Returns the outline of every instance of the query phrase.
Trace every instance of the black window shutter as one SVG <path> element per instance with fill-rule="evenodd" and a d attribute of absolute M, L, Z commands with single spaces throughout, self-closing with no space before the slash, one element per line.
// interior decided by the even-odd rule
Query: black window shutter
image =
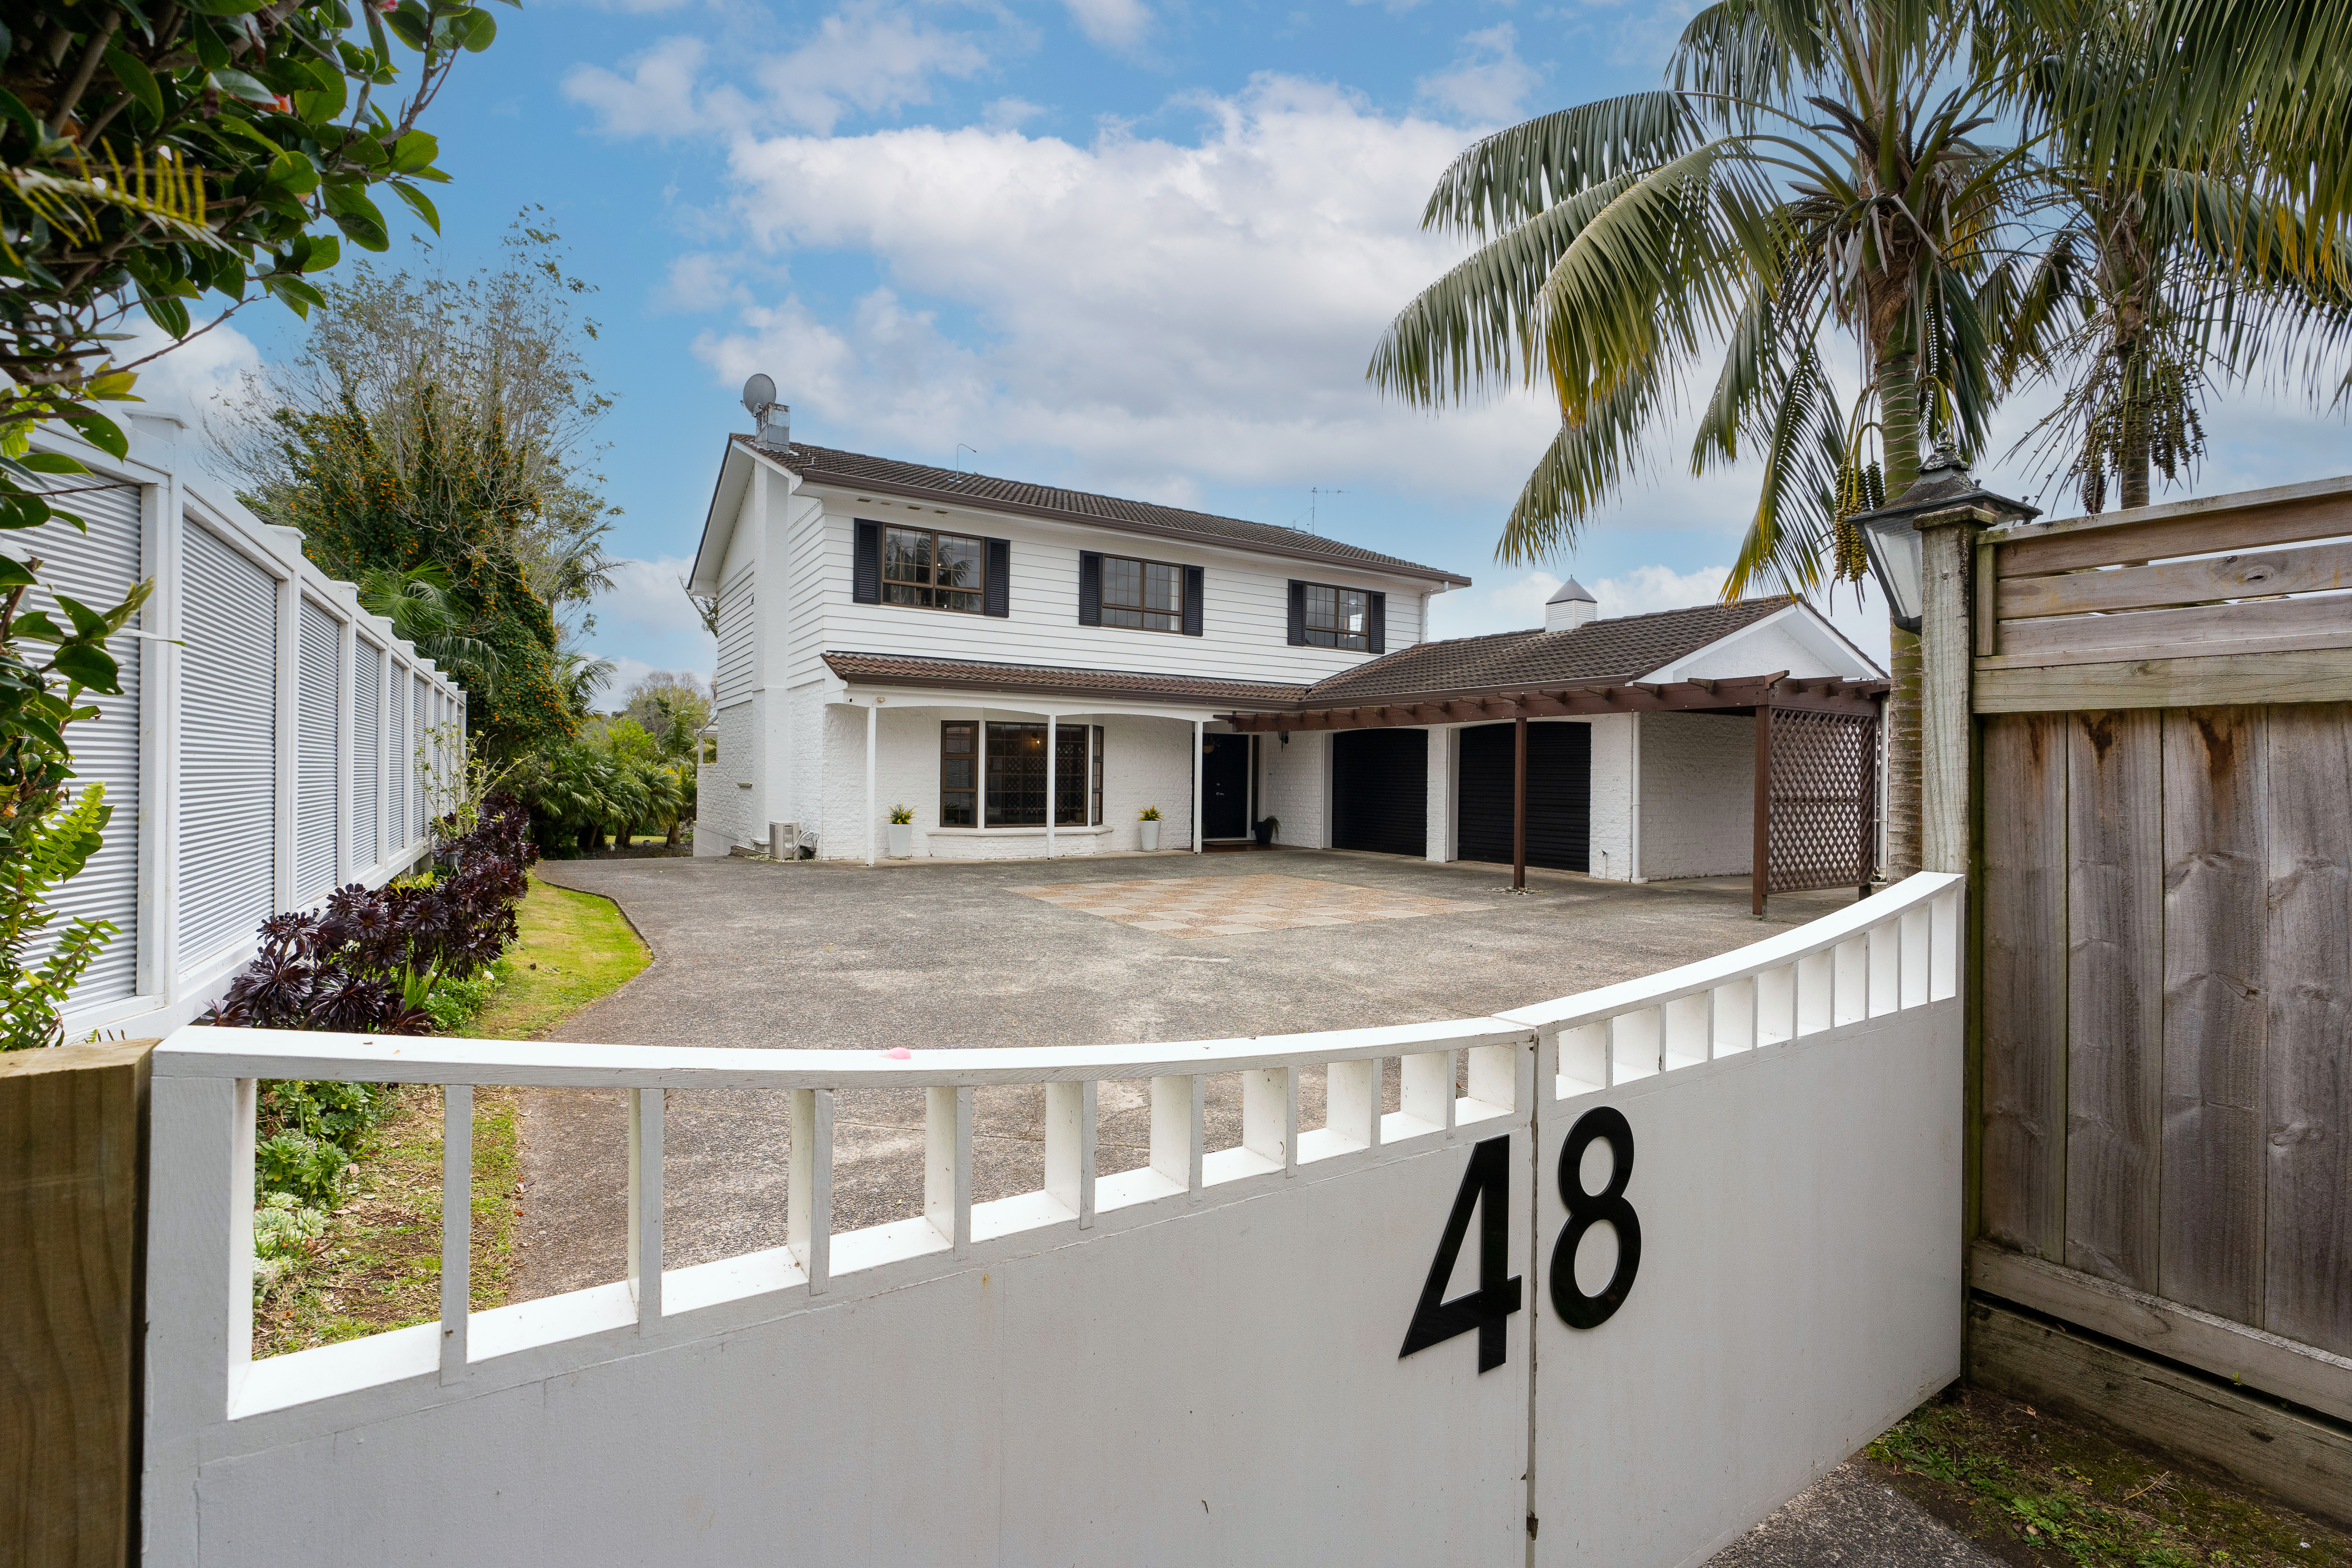
<path fill-rule="evenodd" d="M 1081 552 L 1079 555 L 1077 623 L 1082 626 L 1097 626 L 1101 625 L 1101 578 L 1102 554 L 1095 552 Z"/>
<path fill-rule="evenodd" d="M 999 617 L 1009 617 L 1009 540 L 990 538 L 984 541 L 985 553 L 983 607 L 985 615 Z"/>
<path fill-rule="evenodd" d="M 877 604 L 880 600 L 880 562 L 882 524 L 861 520 L 854 522 L 853 582 L 853 600 L 862 604 Z"/>
<path fill-rule="evenodd" d="M 1183 636 L 1199 637 L 1203 635 L 1202 603 L 1204 585 L 1204 571 L 1203 567 L 1188 565 L 1183 568 L 1184 596 L 1181 630 Z"/>
<path fill-rule="evenodd" d="M 1306 641 L 1304 593 L 1307 584 L 1292 579 L 1288 584 L 1287 643 L 1292 646 L 1304 646 Z"/>
<path fill-rule="evenodd" d="M 1385 593 L 1368 592 L 1368 644 L 1370 652 L 1376 655 L 1385 653 Z"/>

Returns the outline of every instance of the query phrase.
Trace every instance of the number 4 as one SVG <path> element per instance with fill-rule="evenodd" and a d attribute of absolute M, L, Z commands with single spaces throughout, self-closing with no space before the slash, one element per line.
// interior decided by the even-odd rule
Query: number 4
<path fill-rule="evenodd" d="M 1508 1136 L 1483 1140 L 1475 1147 L 1401 1351 L 1400 1359 L 1475 1330 L 1478 1332 L 1480 1373 L 1503 1365 L 1507 1360 L 1506 1319 L 1521 1309 L 1522 1280 L 1516 1276 L 1507 1278 L 1510 1169 Z M 1467 1234 L 1474 1207 L 1480 1216 L 1478 1289 L 1451 1301 L 1442 1300 Z"/>

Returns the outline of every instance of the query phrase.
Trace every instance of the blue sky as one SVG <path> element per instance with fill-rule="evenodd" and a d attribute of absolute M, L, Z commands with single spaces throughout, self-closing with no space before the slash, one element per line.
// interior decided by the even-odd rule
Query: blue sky
<path fill-rule="evenodd" d="M 714 0 L 532 0 L 486 54 L 463 61 L 429 120 L 444 148 L 437 264 L 458 269 L 488 260 L 518 209 L 537 203 L 598 293 L 593 371 L 619 404 L 602 429 L 621 581 L 599 605 L 594 647 L 630 677 L 650 667 L 709 670 L 711 652 L 675 583 L 696 542 L 726 432 L 748 427 L 737 390 L 752 369 L 775 376 L 801 439 L 947 465 L 957 456 L 982 470 L 1306 526 L 1377 549 L 1465 572 L 1478 585 L 1439 601 L 1441 635 L 1532 625 L 1558 576 L 1573 572 L 1618 615 L 1710 598 L 1753 504 L 1751 474 L 1688 475 L 1686 434 L 1662 432 L 1650 477 L 1545 571 L 1500 568 L 1491 554 L 1502 516 L 1549 432 L 1542 406 L 1520 396 L 1433 418 L 1382 403 L 1362 381 L 1363 363 L 1388 317 L 1460 251 L 1417 230 L 1420 205 L 1444 163 L 1480 132 L 1558 106 L 1656 85 L 1684 6 L 1322 0 L 1303 5 L 1097 0 L 1012 5 L 891 0 L 773 6 Z M 2248 396 L 2216 410 L 2203 493 L 2340 471 L 2344 425 Z M 157 401 L 199 404 L 240 367 L 290 351 L 300 327 L 262 304 L 147 379 Z M 1884 647 L 1883 618 L 1844 602 L 1838 616 L 1867 647 Z"/>

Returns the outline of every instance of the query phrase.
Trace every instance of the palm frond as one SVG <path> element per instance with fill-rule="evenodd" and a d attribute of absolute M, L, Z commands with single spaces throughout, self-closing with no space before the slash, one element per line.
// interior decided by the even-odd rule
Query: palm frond
<path fill-rule="evenodd" d="M 1507 519 L 1496 557 L 1507 563 L 1530 563 L 1552 557 L 1575 544 L 1582 521 L 1616 491 L 1640 457 L 1643 436 L 1662 408 L 1664 384 L 1655 362 L 1646 360 L 1632 366 L 1599 395 L 1587 399 L 1578 416 L 1565 420 L 1529 476 Z"/>
<path fill-rule="evenodd" d="M 1679 94 L 1655 90 L 1610 99 L 1545 115 L 1482 139 L 1461 154 L 1441 177 L 1424 207 L 1423 227 L 1478 237 L 1504 233 L 1594 187 L 1669 163 L 1705 139 L 1696 119 Z"/>

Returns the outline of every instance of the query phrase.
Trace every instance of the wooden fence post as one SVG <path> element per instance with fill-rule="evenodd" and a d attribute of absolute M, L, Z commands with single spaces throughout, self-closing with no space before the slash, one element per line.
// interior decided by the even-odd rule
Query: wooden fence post
<path fill-rule="evenodd" d="M 119 1568 L 133 1556 L 138 1464 L 139 1339 L 144 1231 L 149 1059 L 154 1040 L 26 1050 L 0 1056 L 0 1561 L 23 1568 Z"/>
<path fill-rule="evenodd" d="M 1922 870 L 1968 874 L 1971 865 L 1971 801 L 1973 721 L 1971 708 L 1972 653 L 1971 592 L 1977 542 L 1982 524 L 1973 513 L 1922 516 L 1916 524 L 1922 537 Z"/>

